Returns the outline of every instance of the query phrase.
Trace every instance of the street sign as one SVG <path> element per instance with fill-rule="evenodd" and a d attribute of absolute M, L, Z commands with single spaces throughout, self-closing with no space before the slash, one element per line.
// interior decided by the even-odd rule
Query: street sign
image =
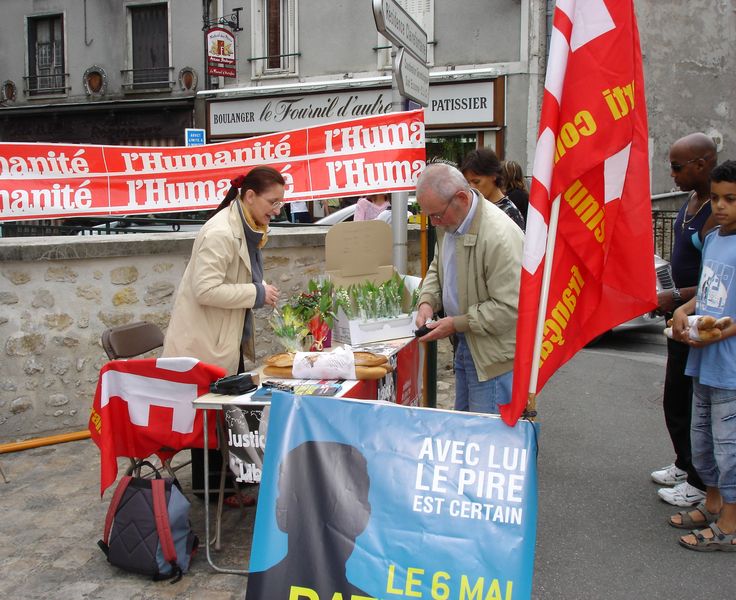
<path fill-rule="evenodd" d="M 190 128 L 185 128 L 185 144 L 187 147 L 192 146 L 200 146 L 206 144 L 206 129 Z"/>
<path fill-rule="evenodd" d="M 426 65 L 427 59 L 427 35 L 420 25 L 394 0 L 373 0 L 373 9 L 374 17 L 378 31 L 397 46 L 403 47 L 413 54 L 416 59 Z"/>
<path fill-rule="evenodd" d="M 406 48 L 401 48 L 395 58 L 394 71 L 398 88 L 401 95 L 410 99 L 425 107 L 429 105 L 429 70 L 425 63 L 420 62 L 411 54 L 406 52 Z"/>

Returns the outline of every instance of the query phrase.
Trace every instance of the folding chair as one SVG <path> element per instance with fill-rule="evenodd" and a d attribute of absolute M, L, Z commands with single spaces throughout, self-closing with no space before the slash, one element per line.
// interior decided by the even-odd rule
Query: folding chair
<path fill-rule="evenodd" d="M 156 324 L 145 321 L 141 321 L 107 329 L 102 333 L 101 340 L 102 346 L 110 360 L 127 359 L 141 356 L 163 346 L 164 340 L 164 334 Z M 129 457 L 130 465 L 126 471 L 127 475 L 135 474 L 140 477 L 140 464 L 146 457 L 139 459 Z M 162 466 L 174 478 L 175 471 L 191 463 L 191 459 L 173 468 L 170 459 L 162 462 Z"/>
<path fill-rule="evenodd" d="M 164 338 L 163 333 L 158 326 L 151 322 L 143 321 L 128 324 L 108 329 L 102 333 L 101 342 L 109 360 L 123 359 L 137 357 L 163 346 Z"/>

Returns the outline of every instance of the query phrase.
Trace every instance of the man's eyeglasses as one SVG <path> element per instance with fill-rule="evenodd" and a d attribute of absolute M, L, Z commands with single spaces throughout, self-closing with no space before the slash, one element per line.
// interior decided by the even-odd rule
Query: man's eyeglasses
<path fill-rule="evenodd" d="M 267 201 L 270 206 L 272 210 L 280 210 L 282 209 L 285 203 L 282 201 L 273 201 L 267 200 Z"/>
<path fill-rule="evenodd" d="M 686 161 L 683 163 L 670 162 L 670 168 L 672 172 L 680 172 L 686 165 L 698 161 L 707 157 L 698 157 Z"/>
<path fill-rule="evenodd" d="M 430 220 L 438 221 L 442 220 L 447 211 L 452 204 L 455 199 L 455 194 L 447 204 L 442 212 L 429 214 L 427 215 Z"/>

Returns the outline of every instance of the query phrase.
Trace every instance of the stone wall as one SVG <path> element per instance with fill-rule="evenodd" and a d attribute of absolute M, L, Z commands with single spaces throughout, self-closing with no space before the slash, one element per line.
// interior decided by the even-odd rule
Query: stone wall
<path fill-rule="evenodd" d="M 99 339 L 106 328 L 141 320 L 151 321 L 166 329 L 174 296 L 190 254 L 195 233 L 158 233 L 118 235 L 94 237 L 0 238 L 0 443 L 48 434 L 82 430 L 86 426 L 100 367 L 108 360 Z M 264 252 L 265 279 L 277 285 L 286 297 L 305 289 L 308 280 L 324 274 L 324 241 L 326 228 L 274 229 Z M 270 309 L 261 309 L 256 316 L 257 354 L 261 357 L 279 350 L 266 321 Z M 409 274 L 420 275 L 419 232 L 409 231 Z"/>

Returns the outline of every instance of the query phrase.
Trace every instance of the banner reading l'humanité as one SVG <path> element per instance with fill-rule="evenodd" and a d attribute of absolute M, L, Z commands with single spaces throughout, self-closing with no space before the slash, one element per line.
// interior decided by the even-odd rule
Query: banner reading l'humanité
<path fill-rule="evenodd" d="M 199 210 L 217 206 L 230 187 L 230 180 L 258 165 L 273 166 L 286 178 L 286 201 L 333 198 L 371 193 L 412 190 L 425 163 L 423 111 L 419 110 L 345 121 L 229 142 L 193 147 L 147 147 L 20 143 L 0 143 L 0 221 L 99 215 L 159 213 Z"/>

